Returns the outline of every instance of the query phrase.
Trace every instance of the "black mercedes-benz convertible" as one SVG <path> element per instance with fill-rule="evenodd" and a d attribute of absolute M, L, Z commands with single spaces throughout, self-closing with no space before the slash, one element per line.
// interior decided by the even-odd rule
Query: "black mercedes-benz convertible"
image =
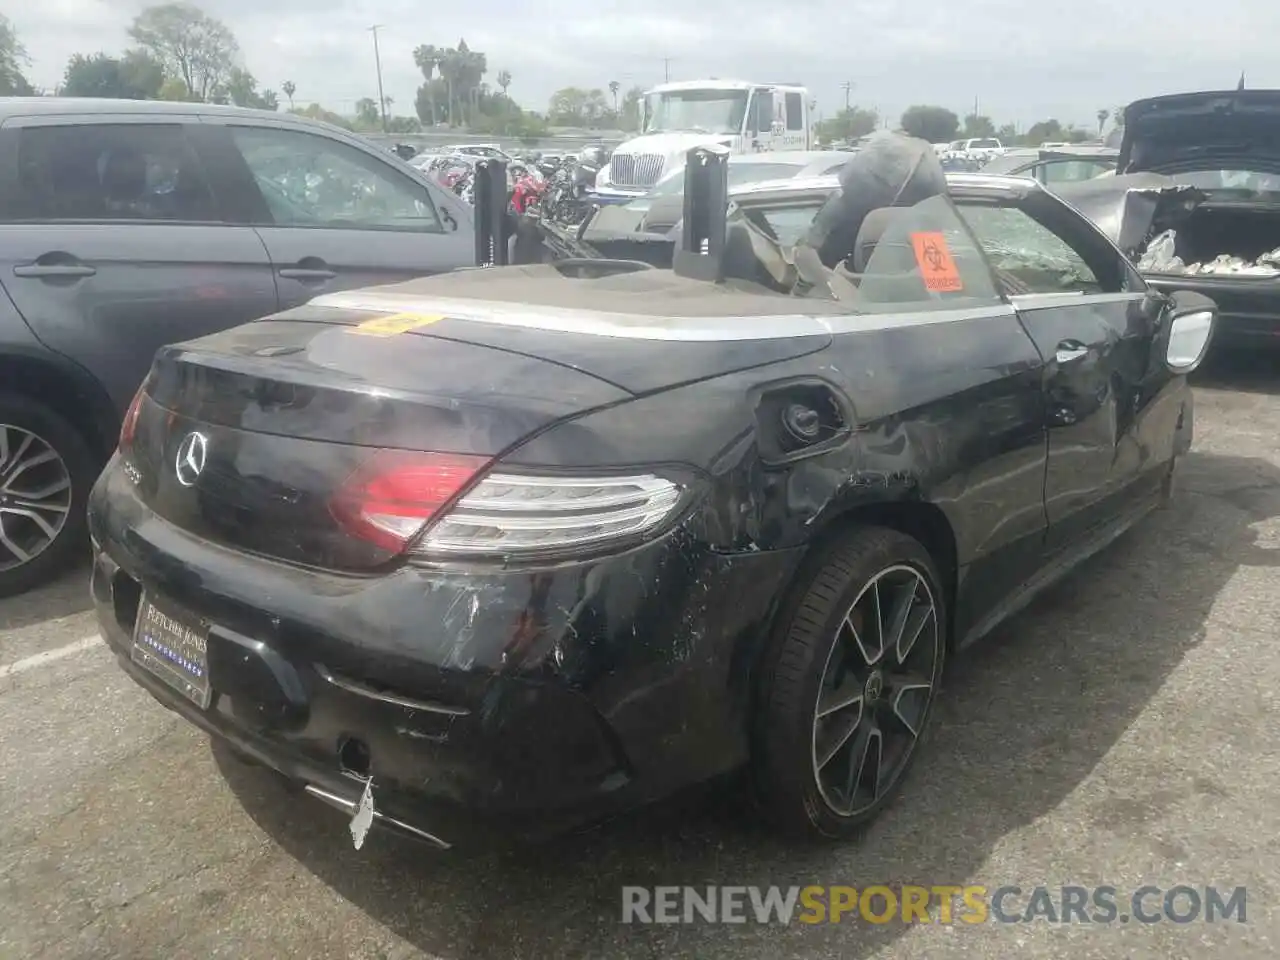
<path fill-rule="evenodd" d="M 1216 309 L 1204 296 L 1153 293 L 1105 234 L 1032 180 L 943 174 L 929 145 L 885 134 L 858 154 L 800 242 L 786 246 L 759 220 L 725 202 L 724 155 L 712 147 L 691 153 L 682 232 L 672 271 L 611 259 L 494 267 L 321 297 L 304 306 L 161 351 L 127 415 L 116 454 L 92 493 L 93 594 L 104 635 L 131 676 L 171 710 L 353 816 L 357 844 L 369 823 L 445 846 L 565 831 L 745 766 L 767 816 L 797 835 L 844 838 L 886 806 L 918 753 L 946 661 L 1169 496 L 1176 463 L 1192 442 L 1192 396 L 1185 378 L 1207 351 Z"/>

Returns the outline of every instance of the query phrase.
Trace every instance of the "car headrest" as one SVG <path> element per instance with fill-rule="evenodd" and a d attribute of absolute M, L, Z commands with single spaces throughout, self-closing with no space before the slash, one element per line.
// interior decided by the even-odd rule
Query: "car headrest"
<path fill-rule="evenodd" d="M 893 223 L 902 208 L 882 207 L 870 211 L 865 217 L 860 227 L 854 246 L 852 268 L 855 273 L 864 273 L 876 245 Z"/>

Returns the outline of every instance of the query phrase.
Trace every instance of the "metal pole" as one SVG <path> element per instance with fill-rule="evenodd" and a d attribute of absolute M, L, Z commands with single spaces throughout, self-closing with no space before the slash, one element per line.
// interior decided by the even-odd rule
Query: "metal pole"
<path fill-rule="evenodd" d="M 664 58 L 664 82 L 670 82 L 670 58 Z"/>
<path fill-rule="evenodd" d="M 378 31 L 382 25 L 373 25 L 369 29 L 373 37 L 373 41 L 377 74 L 379 98 L 379 108 L 382 125 L 382 130 L 385 135 L 388 131 L 388 120 L 386 110 L 386 99 L 384 93 L 378 39 Z"/>

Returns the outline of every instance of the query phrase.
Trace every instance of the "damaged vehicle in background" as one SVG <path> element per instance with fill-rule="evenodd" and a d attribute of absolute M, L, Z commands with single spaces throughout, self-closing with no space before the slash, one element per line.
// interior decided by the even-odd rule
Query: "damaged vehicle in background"
<path fill-rule="evenodd" d="M 1162 96 L 1133 103 L 1126 109 L 1116 177 L 1057 187 L 1058 193 L 1105 229 L 1136 262 L 1155 290 L 1194 290 L 1214 299 L 1221 313 L 1217 340 L 1223 344 L 1280 346 L 1280 90 L 1237 90 Z"/>
<path fill-rule="evenodd" d="M 672 271 L 628 261 L 582 259 L 479 270 L 320 297 L 255 323 L 162 349 L 126 415 L 117 453 L 94 489 L 89 514 L 95 549 L 92 594 L 101 631 L 124 671 L 161 702 L 222 742 L 349 814 L 356 847 L 374 825 L 442 847 L 564 831 L 746 767 L 764 813 L 791 835 L 847 839 L 896 797 L 927 729 L 945 662 L 1164 500 L 1194 425 L 1187 378 L 1207 349 L 1215 313 L 1203 296 L 1157 297 L 1098 229 L 1029 179 L 944 176 L 929 144 L 887 134 L 865 145 L 797 242 L 781 243 L 736 206 L 726 215 L 726 152 L 699 147 L 688 158 L 684 224 Z M 1016 230 L 1048 253 L 991 265 L 981 246 Z M 478 209 L 505 209 L 505 186 L 486 172 Z M 1060 260 L 1073 264 L 1075 287 L 1064 292 Z"/>

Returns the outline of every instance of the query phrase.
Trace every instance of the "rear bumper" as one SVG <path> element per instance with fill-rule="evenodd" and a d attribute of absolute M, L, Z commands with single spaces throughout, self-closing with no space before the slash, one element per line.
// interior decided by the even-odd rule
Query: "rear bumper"
<path fill-rule="evenodd" d="M 540 572 L 453 573 L 406 567 L 379 577 L 351 577 L 312 571 L 228 550 L 189 535 L 150 512 L 114 461 L 92 492 L 89 523 L 96 548 L 91 590 L 103 635 L 128 674 L 171 710 L 335 806 L 353 806 L 369 776 L 382 825 L 439 845 L 470 847 L 512 839 L 537 839 L 579 827 L 733 769 L 745 759 L 751 665 L 771 615 L 798 559 L 796 551 L 720 556 L 696 549 L 681 531 L 622 556 Z M 209 624 L 208 665 L 214 700 L 204 711 L 131 661 L 131 637 L 143 589 L 183 607 Z"/>

